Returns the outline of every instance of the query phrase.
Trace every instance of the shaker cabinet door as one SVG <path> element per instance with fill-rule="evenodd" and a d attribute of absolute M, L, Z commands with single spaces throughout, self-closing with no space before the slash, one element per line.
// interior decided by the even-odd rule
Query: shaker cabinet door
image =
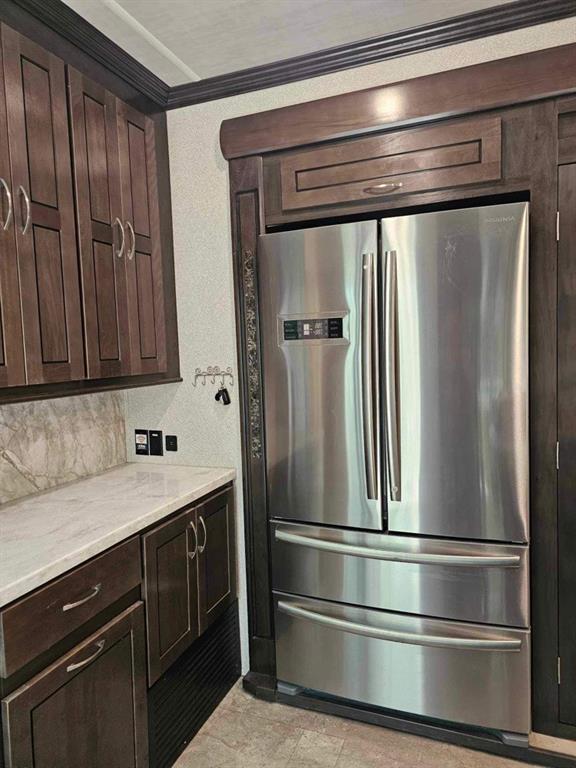
<path fill-rule="evenodd" d="M 233 502 L 233 490 L 229 488 L 208 500 L 197 509 L 199 595 L 200 617 L 200 631 L 204 632 L 226 609 L 234 601 L 236 594 L 235 548 Z"/>
<path fill-rule="evenodd" d="M 147 614 L 149 685 L 153 684 L 199 634 L 197 569 L 198 547 L 194 510 L 183 512 L 175 518 L 157 527 L 143 536 L 145 587 Z"/>
<path fill-rule="evenodd" d="M 145 374 L 166 371 L 166 336 L 164 308 L 162 263 L 160 247 L 159 210 L 154 125 L 151 119 L 141 114 L 118 99 L 117 106 L 122 197 L 126 235 L 126 260 L 132 373 Z"/>
<path fill-rule="evenodd" d="M 34 384 L 84 379 L 84 359 L 74 209 L 64 62 L 2 24 L 3 67 L 16 235 L 26 356 L 27 383 Z"/>
<path fill-rule="evenodd" d="M 100 378 L 126 375 L 130 372 L 126 270 L 125 266 L 127 246 L 122 210 L 116 111 L 116 98 L 108 91 L 90 80 L 72 68 L 68 67 L 78 231 L 83 298 L 87 368 L 88 378 Z"/>
<path fill-rule="evenodd" d="M 0 44 L 0 388 L 25 384 L 25 374 L 24 353 L 20 306 L 20 294 L 15 234 L 14 207 L 14 199 L 10 171 L 4 77 L 2 63 L 2 48 Z"/>
<path fill-rule="evenodd" d="M 148 768 L 146 691 L 145 676 L 145 642 L 142 604 L 138 603 L 121 614 L 56 662 L 4 699 L 2 703 L 2 719 L 4 727 L 4 754 L 7 768 L 73 768 Z"/>

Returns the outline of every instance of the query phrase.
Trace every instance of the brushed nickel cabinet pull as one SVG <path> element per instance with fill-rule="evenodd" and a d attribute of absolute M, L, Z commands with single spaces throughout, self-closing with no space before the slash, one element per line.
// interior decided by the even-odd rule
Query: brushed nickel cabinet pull
<path fill-rule="evenodd" d="M 8 204 L 8 210 L 5 221 L 0 225 L 4 231 L 8 229 L 12 218 L 13 208 L 12 199 L 12 195 L 9 186 L 4 178 L 0 177 L 0 184 L 4 190 L 7 198 Z"/>
<path fill-rule="evenodd" d="M 106 642 L 105 638 L 96 642 L 95 644 L 97 648 L 96 652 L 86 659 L 80 662 L 71 664 L 67 666 L 66 671 L 69 673 L 82 668 L 86 666 L 100 655 L 104 649 Z"/>
<path fill-rule="evenodd" d="M 195 541 L 195 547 L 193 551 L 188 553 L 189 558 L 193 561 L 196 556 L 198 551 L 198 536 L 197 529 L 193 521 L 191 520 L 189 524 L 192 529 L 194 533 Z"/>
<path fill-rule="evenodd" d="M 364 188 L 363 191 L 365 193 L 375 195 L 379 195 L 388 192 L 394 191 L 403 187 L 403 182 L 386 182 L 388 183 L 383 183 Z"/>
<path fill-rule="evenodd" d="M 18 189 L 20 195 L 24 197 L 24 199 L 26 206 L 26 218 L 22 230 L 22 235 L 26 235 L 29 229 L 31 221 L 31 204 L 29 196 L 25 188 L 21 184 Z"/>
<path fill-rule="evenodd" d="M 65 612 L 73 609 L 82 605 L 96 597 L 100 593 L 102 585 L 101 582 L 93 587 L 90 594 L 83 598 L 75 602 L 66 604 L 63 606 L 62 611 Z"/>
<path fill-rule="evenodd" d="M 202 516 L 199 516 L 199 521 L 202 527 L 204 534 L 204 539 L 202 544 L 198 549 L 201 555 L 204 551 L 207 543 L 207 531 L 204 520 Z"/>
<path fill-rule="evenodd" d="M 120 247 L 116 255 L 118 258 L 122 258 L 125 248 L 125 232 L 124 227 L 122 223 L 117 216 L 114 221 L 114 225 L 118 225 L 121 235 L 120 243 Z"/>
<path fill-rule="evenodd" d="M 135 235 L 134 227 L 130 221 L 126 221 L 126 226 L 130 232 L 132 244 L 128 253 L 128 259 L 130 260 L 134 259 L 136 246 Z"/>

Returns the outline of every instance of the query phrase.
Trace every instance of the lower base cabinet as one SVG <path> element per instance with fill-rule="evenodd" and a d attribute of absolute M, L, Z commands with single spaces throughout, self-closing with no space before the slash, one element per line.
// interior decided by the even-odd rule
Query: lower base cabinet
<path fill-rule="evenodd" d="M 6 768 L 148 768 L 148 757 L 145 640 L 143 604 L 138 602 L 118 616 L 3 700 L 2 707 Z"/>

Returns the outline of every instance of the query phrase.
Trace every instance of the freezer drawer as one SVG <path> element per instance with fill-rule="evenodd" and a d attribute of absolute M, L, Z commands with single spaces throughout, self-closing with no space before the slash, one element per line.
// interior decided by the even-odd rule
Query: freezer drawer
<path fill-rule="evenodd" d="M 448 541 L 368 533 L 273 521 L 271 525 L 273 588 L 279 591 L 381 609 L 482 623 L 529 627 L 529 592 L 528 547 Z"/>
<path fill-rule="evenodd" d="M 277 676 L 280 681 L 355 701 L 422 716 L 503 731 L 527 734 L 530 729 L 530 632 L 526 631 L 420 618 L 342 605 L 275 593 L 276 648 Z"/>

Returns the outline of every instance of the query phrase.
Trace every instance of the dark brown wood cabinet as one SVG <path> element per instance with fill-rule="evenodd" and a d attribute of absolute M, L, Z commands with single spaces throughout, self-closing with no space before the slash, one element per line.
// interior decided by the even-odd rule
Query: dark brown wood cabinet
<path fill-rule="evenodd" d="M 16 690 L 2 701 L 6 768 L 63 768 L 67 766 L 81 766 L 85 768 L 148 768 L 144 616 L 142 603 L 137 603 L 112 620 L 49 667 Z"/>
<path fill-rule="evenodd" d="M 152 383 L 179 378 L 170 214 L 167 147 L 162 140 L 166 122 L 140 111 L 57 56 L 2 23 L 0 54 L 0 243 L 3 249 L 0 267 L 0 402 L 113 387 Z M 159 195 L 165 202 L 160 212 Z"/>
<path fill-rule="evenodd" d="M 576 726 L 576 615 L 575 606 L 576 584 L 576 341 L 576 163 L 559 166 L 558 196 L 559 200 L 558 288 L 558 437 L 559 445 L 558 468 L 558 536 L 559 582 L 558 608 L 559 614 L 559 719 L 561 723 Z"/>
<path fill-rule="evenodd" d="M 7 26 L 2 25 L 3 84 L 5 93 L 14 226 L 19 273 L 27 384 L 35 384 L 76 380 L 84 377 L 84 361 L 73 197 L 64 66 L 62 61 Z M 14 249 L 7 257 L 13 259 Z"/>
<path fill-rule="evenodd" d="M 198 609 L 198 583 L 196 563 L 198 547 L 195 509 L 182 513 L 143 536 L 144 568 L 146 599 L 149 676 L 150 684 L 154 683 L 173 662 L 199 636 Z"/>
<path fill-rule="evenodd" d="M 143 536 L 144 564 L 144 585 L 147 613 L 149 685 L 153 684 L 190 645 L 202 633 L 223 613 L 236 598 L 236 574 L 233 488 L 227 488 L 198 505 L 186 510 L 167 522 L 153 529 Z"/>
<path fill-rule="evenodd" d="M 236 597 L 236 579 L 234 549 L 235 548 L 233 506 L 233 489 L 227 489 L 205 502 L 197 508 L 198 556 L 199 611 L 200 632 L 204 632 L 222 613 Z"/>

